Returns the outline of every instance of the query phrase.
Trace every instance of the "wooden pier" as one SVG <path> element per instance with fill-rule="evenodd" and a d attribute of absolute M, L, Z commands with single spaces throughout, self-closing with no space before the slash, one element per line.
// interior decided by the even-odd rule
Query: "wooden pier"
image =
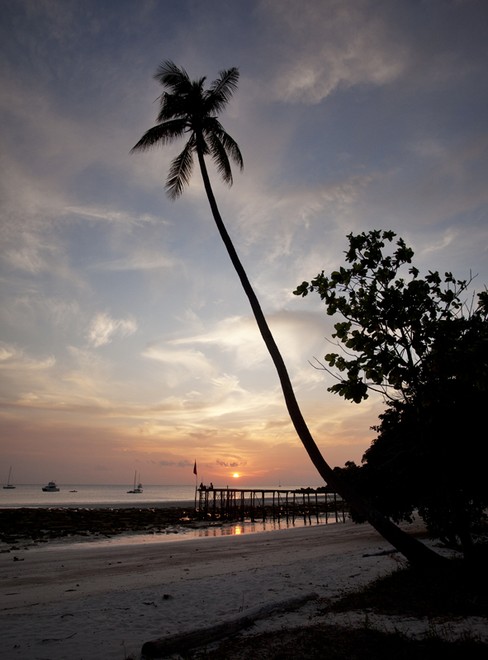
<path fill-rule="evenodd" d="M 253 521 L 270 519 L 303 517 L 307 519 L 315 518 L 326 523 L 330 520 L 337 522 L 346 522 L 347 514 L 343 500 L 334 492 L 322 488 L 318 489 L 306 488 L 298 490 L 286 490 L 218 488 L 201 488 L 197 488 L 195 505 L 196 511 L 202 518 L 214 520 L 243 520 L 247 519 Z"/>

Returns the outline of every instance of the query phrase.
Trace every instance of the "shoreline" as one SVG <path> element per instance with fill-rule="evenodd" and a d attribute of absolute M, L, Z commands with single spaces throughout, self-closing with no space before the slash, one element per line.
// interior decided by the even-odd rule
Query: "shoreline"
<path fill-rule="evenodd" d="M 119 545 L 101 548 L 88 543 L 82 550 L 45 545 L 34 550 L 21 549 L 14 554 L 0 554 L 0 624 L 5 632 L 2 644 L 5 659 L 12 660 L 34 657 L 48 657 L 52 660 L 93 657 L 93 651 L 107 660 L 118 660 L 122 657 L 139 657 L 143 644 L 152 640 L 233 620 L 259 608 L 283 604 L 299 598 L 313 606 L 316 597 L 336 598 L 346 590 L 358 588 L 378 576 L 394 569 L 399 563 L 384 551 L 391 548 L 370 526 L 347 522 L 341 525 L 319 526 L 274 531 L 264 534 L 183 540 L 166 543 Z M 296 616 L 304 616 L 303 607 Z"/>
<path fill-rule="evenodd" d="M 102 657 L 106 660 L 136 659 L 157 640 L 173 640 L 213 630 L 217 624 L 227 630 L 243 622 L 252 621 L 251 635 L 306 627 L 323 620 L 323 609 L 347 593 L 359 590 L 379 577 L 386 576 L 405 564 L 404 559 L 367 523 L 359 525 L 349 521 L 339 525 L 321 525 L 239 536 L 213 537 L 146 544 L 117 544 L 101 547 L 94 544 L 59 546 L 49 543 L 34 549 L 20 549 L 14 554 L 0 554 L 0 625 L 3 631 L 1 656 L 7 660 L 23 660 L 29 657 L 47 657 L 51 660 Z M 410 634 L 428 635 L 432 622 L 406 617 L 400 622 Z M 336 624 L 346 629 L 364 624 L 365 613 L 346 612 L 344 620 L 338 619 Z M 403 526 L 410 534 L 425 537 L 425 529 L 420 520 Z M 471 619 L 463 625 L 459 635 L 477 625 L 481 631 L 484 622 Z"/>
<path fill-rule="evenodd" d="M 0 509 L 0 553 L 17 550 L 19 546 L 34 547 L 44 544 L 113 541 L 136 543 L 147 542 L 150 536 L 152 543 L 168 541 L 180 536 L 182 540 L 212 536 L 246 535 L 285 529 L 338 524 L 321 516 L 270 516 L 253 520 L 246 518 L 237 520 L 204 518 L 196 513 L 193 506 L 180 507 L 189 502 L 177 502 L 173 506 L 89 507 L 25 507 Z"/>

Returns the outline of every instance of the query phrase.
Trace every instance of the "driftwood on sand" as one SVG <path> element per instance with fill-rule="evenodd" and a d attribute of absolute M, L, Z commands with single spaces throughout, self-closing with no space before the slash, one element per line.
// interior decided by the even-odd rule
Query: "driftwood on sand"
<path fill-rule="evenodd" d="M 263 607 L 248 610 L 244 616 L 238 617 L 213 626 L 184 633 L 176 634 L 144 643 L 141 654 L 141 660 L 156 660 L 165 658 L 176 653 L 180 653 L 204 646 L 234 635 L 245 629 L 250 627 L 258 620 L 283 612 L 291 611 L 300 607 L 309 601 L 317 599 L 317 594 L 310 593 L 306 595 L 293 598 L 277 603 L 267 605 Z"/>

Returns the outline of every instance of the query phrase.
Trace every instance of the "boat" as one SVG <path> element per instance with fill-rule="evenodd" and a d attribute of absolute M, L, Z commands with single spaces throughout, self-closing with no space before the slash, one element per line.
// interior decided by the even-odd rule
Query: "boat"
<path fill-rule="evenodd" d="M 17 487 L 11 483 L 11 479 L 12 467 L 10 467 L 9 472 L 7 484 L 2 487 L 5 489 L 14 489 Z"/>
<path fill-rule="evenodd" d="M 50 481 L 47 485 L 42 487 L 42 491 L 47 492 L 57 492 L 60 490 L 59 488 L 54 481 Z"/>
<path fill-rule="evenodd" d="M 134 477 L 134 484 L 133 489 L 127 491 L 128 494 L 138 494 L 143 493 L 143 489 L 141 481 L 137 482 L 137 472 L 135 472 Z"/>

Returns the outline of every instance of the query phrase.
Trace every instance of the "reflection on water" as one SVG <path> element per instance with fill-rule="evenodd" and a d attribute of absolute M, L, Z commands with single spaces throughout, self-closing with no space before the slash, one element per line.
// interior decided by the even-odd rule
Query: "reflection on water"
<path fill-rule="evenodd" d="M 191 535 L 191 538 L 212 537 L 235 535 L 241 535 L 290 528 L 295 528 L 313 525 L 325 524 L 325 518 L 321 517 L 317 518 L 296 518 L 289 517 L 280 519 L 272 519 L 264 521 L 244 522 L 220 524 L 211 524 L 199 529 L 184 531 L 185 536 Z"/>
<path fill-rule="evenodd" d="M 294 518 L 270 519 L 263 521 L 249 521 L 229 523 L 202 523 L 201 526 L 189 528 L 185 527 L 172 527 L 158 533 L 144 534 L 136 533 L 120 535 L 100 540 L 96 538 L 87 539 L 82 541 L 73 541 L 66 543 L 66 541 L 56 542 L 50 541 L 49 545 L 43 546 L 45 550 L 67 548 L 77 549 L 92 547 L 105 547 L 180 541 L 201 538 L 211 537 L 240 536 L 284 529 L 308 527 L 336 523 L 335 517 L 330 517 L 326 523 L 325 516 L 306 517 Z"/>

